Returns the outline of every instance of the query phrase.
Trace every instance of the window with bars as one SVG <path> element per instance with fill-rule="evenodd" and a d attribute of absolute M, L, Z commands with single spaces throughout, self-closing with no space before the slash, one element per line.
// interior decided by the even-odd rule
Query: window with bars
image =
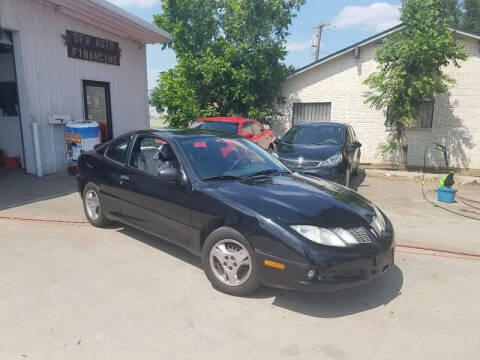
<path fill-rule="evenodd" d="M 434 100 L 425 100 L 422 104 L 420 110 L 420 115 L 417 121 L 410 125 L 409 128 L 411 129 L 432 128 L 433 121 L 434 107 Z M 390 115 L 390 109 L 387 109 L 387 120 Z"/>

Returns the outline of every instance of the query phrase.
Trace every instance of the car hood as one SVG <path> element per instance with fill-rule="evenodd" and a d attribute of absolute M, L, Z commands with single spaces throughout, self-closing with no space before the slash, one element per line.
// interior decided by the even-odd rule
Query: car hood
<path fill-rule="evenodd" d="M 208 184 L 204 190 L 208 192 L 213 196 L 235 207 L 241 207 L 246 211 L 254 212 L 266 218 L 288 225 L 300 224 L 333 227 L 353 227 L 368 226 L 375 214 L 372 204 L 357 193 L 340 185 L 296 173 L 286 175 L 265 176 L 234 181 L 218 181 Z"/>
<path fill-rule="evenodd" d="M 342 151 L 342 145 L 316 145 L 294 144 L 289 144 L 281 142 L 277 147 L 277 152 L 279 157 L 292 160 L 297 159 L 301 157 L 307 160 L 325 160 L 338 153 Z"/>

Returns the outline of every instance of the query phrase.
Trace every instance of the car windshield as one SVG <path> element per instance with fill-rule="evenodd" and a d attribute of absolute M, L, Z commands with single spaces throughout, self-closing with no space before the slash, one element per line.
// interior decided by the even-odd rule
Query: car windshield
<path fill-rule="evenodd" d="M 288 131 L 282 139 L 282 142 L 293 144 L 303 144 L 326 145 L 342 145 L 344 141 L 344 126 L 333 124 L 325 124 L 327 125 L 307 126 L 295 126 Z"/>
<path fill-rule="evenodd" d="M 235 136 L 238 132 L 238 123 L 230 122 L 225 122 L 217 121 L 219 122 L 211 121 L 197 121 L 190 125 L 190 128 L 195 129 L 210 130 L 215 131 L 219 131 L 231 134 L 235 134 Z"/>
<path fill-rule="evenodd" d="M 207 136 L 187 139 L 180 141 L 181 146 L 199 177 L 203 180 L 218 179 L 232 179 L 266 175 L 271 174 L 289 172 L 283 165 L 258 146 L 250 141 L 242 138 L 227 138 Z"/>

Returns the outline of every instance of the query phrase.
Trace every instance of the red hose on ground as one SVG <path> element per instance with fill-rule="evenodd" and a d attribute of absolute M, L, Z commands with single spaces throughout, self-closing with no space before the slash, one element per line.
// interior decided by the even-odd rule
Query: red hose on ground
<path fill-rule="evenodd" d="M 0 216 L 0 220 L 20 221 L 24 221 L 46 223 L 58 224 L 71 225 L 87 225 L 90 223 L 87 221 L 83 221 L 61 220 L 43 219 L 39 218 L 29 218 L 9 216 Z M 445 253 L 470 257 L 480 258 L 480 254 L 448 250 L 428 247 L 412 245 L 404 244 L 400 243 L 396 245 L 397 247 L 436 252 Z"/>
<path fill-rule="evenodd" d="M 462 252 L 447 250 L 443 249 L 439 249 L 427 247 L 418 246 L 405 244 L 397 244 L 397 247 L 401 247 L 406 248 L 421 250 L 446 253 L 457 255 L 459 255 L 473 257 L 479 257 L 480 259 L 480 254 Z"/>
<path fill-rule="evenodd" d="M 44 219 L 38 218 L 29 218 L 10 216 L 0 216 L 0 220 L 22 221 L 32 222 L 49 223 L 53 223 L 71 225 L 86 225 L 90 223 L 87 221 L 83 221 L 61 220 Z"/>

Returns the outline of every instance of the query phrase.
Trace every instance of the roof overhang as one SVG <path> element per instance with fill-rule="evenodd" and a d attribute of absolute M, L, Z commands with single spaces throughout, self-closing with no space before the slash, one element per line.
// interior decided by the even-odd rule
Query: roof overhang
<path fill-rule="evenodd" d="M 378 34 L 361 41 L 318 60 L 299 69 L 286 78 L 289 79 L 319 66 L 334 59 L 344 55 L 354 50 L 355 48 L 365 46 L 379 41 L 398 31 L 399 31 L 405 27 L 404 23 L 398 25 Z M 480 33 L 473 32 L 454 27 L 452 25 L 451 29 L 454 33 L 465 36 L 480 40 Z"/>
<path fill-rule="evenodd" d="M 37 0 L 54 7 L 60 11 L 66 14 L 120 36 L 142 44 L 166 43 L 172 41 L 172 36 L 167 32 L 158 27 L 139 18 L 105 0 Z"/>

